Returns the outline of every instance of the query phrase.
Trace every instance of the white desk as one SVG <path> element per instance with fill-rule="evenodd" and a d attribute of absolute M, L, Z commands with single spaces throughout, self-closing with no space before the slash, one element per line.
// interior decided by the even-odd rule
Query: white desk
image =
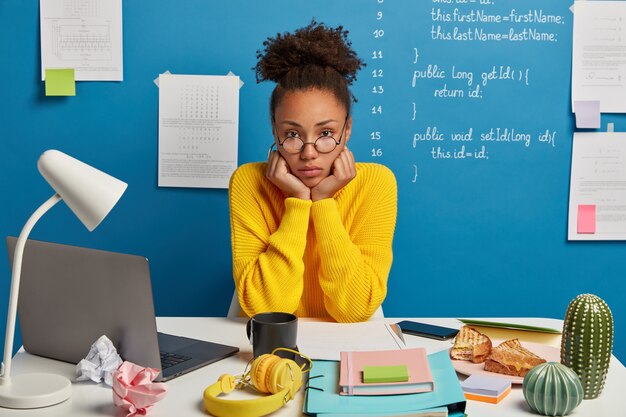
<path fill-rule="evenodd" d="M 206 416 L 202 402 L 202 393 L 205 387 L 213 383 L 223 373 L 240 374 L 252 355 L 245 333 L 244 319 L 211 318 L 157 318 L 159 331 L 237 346 L 242 350 L 239 354 L 172 380 L 168 384 L 169 390 L 165 399 L 155 405 L 147 416 Z M 73 383 L 73 394 L 69 400 L 59 405 L 37 410 L 18 410 L 0 409 L 0 416 L 43 416 L 86 417 L 119 416 L 123 415 L 113 406 L 111 389 L 102 383 L 97 385 L 91 382 Z M 626 415 L 623 404 L 623 388 L 626 383 L 626 368 L 613 356 L 604 391 L 599 399 L 584 401 L 570 416 L 609 417 Z M 516 386 L 511 394 L 498 405 L 468 401 L 466 411 L 470 417 L 511 417 L 532 415 L 524 399 L 520 386 Z M 73 379 L 75 365 L 42 358 L 21 351 L 16 354 L 13 363 L 13 372 L 50 372 L 64 375 Z M 450 347 L 450 342 L 441 342 L 404 335 L 408 346 L 423 346 L 430 352 Z M 271 416 L 302 416 L 303 396 L 301 392 L 297 398 Z M 529 325 L 561 327 L 561 321 L 550 319 L 519 319 Z M 414 319 L 450 327 L 461 327 L 456 319 L 432 319 Z M 252 394 L 239 392 L 230 394 L 230 398 L 252 398 Z M 394 322 L 401 320 L 388 318 L 385 321 Z"/>

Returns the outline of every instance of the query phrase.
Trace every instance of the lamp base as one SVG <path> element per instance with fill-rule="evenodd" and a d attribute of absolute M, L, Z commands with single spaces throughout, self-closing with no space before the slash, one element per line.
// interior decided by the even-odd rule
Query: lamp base
<path fill-rule="evenodd" d="M 12 376 L 6 385 L 0 386 L 0 407 L 20 409 L 37 408 L 46 407 L 60 403 L 70 398 L 72 390 L 70 380 L 65 377 L 59 375 L 42 373 L 31 373 Z"/>

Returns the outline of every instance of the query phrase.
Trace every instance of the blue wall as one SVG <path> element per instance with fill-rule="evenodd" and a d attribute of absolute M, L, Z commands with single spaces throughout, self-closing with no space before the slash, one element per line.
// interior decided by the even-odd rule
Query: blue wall
<path fill-rule="evenodd" d="M 97 230 L 90 235 L 63 204 L 51 210 L 32 232 L 32 238 L 144 255 L 151 260 L 156 314 L 164 316 L 225 316 L 232 290 L 227 190 L 157 188 L 158 89 L 151 81 L 166 69 L 176 74 L 224 74 L 231 70 L 246 82 L 240 93 L 239 163 L 262 160 L 271 141 L 267 104 L 272 85 L 254 83 L 255 52 L 267 36 L 306 25 L 313 17 L 331 25 L 344 24 L 356 49 L 367 64 L 352 89 L 357 97 L 351 146 L 358 160 L 384 163 L 395 171 L 399 188 L 399 210 L 389 291 L 384 307 L 387 316 L 542 316 L 562 318 L 569 301 L 581 292 L 593 292 L 608 301 L 616 320 L 616 354 L 626 358 L 626 340 L 622 337 L 626 312 L 624 305 L 624 242 L 567 242 L 567 215 L 573 120 L 570 110 L 571 37 L 573 17 L 569 1 L 527 0 L 449 4 L 423 0 L 270 1 L 136 0 L 123 2 L 124 82 L 78 82 L 76 97 L 45 97 L 40 75 L 38 1 L 0 0 L 0 78 L 3 82 L 0 118 L 0 172 L 3 194 L 0 210 L 0 235 L 17 235 L 28 217 L 53 192 L 36 170 L 37 157 L 46 149 L 57 148 L 128 182 L 129 188 L 119 204 Z M 461 16 L 477 10 L 492 16 L 561 16 L 557 23 L 503 21 L 499 23 L 453 21 L 455 7 Z M 10 276 L 7 257 L 0 255 L 0 316 L 4 321 Z M 502 34 L 516 37 L 545 35 L 549 40 L 444 40 L 455 34 L 462 36 Z M 530 135 L 529 142 L 480 141 L 493 129 Z M 603 116 L 602 122 L 614 121 L 616 131 L 626 130 L 624 116 Z M 435 129 L 445 137 L 442 141 L 422 140 Z M 471 141 L 452 141 L 453 132 L 463 138 L 472 129 Z M 453 158 L 463 145 L 473 157 Z M 554 140 L 539 141 L 546 131 Z"/>

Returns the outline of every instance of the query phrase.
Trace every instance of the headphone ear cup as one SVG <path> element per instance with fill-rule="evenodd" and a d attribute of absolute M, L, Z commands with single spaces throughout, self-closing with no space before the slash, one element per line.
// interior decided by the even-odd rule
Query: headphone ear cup
<path fill-rule="evenodd" d="M 294 398 L 295 394 L 300 388 L 302 384 L 302 372 L 300 368 L 293 360 L 287 359 L 280 359 L 277 363 L 273 365 L 267 380 L 266 381 L 266 385 L 272 394 L 280 391 L 288 388 L 290 399 Z"/>
<path fill-rule="evenodd" d="M 263 354 L 254 360 L 251 367 L 250 376 L 253 385 L 259 392 L 268 393 L 272 392 L 267 383 L 271 370 L 277 362 L 279 362 L 281 358 L 275 355 L 269 354 Z"/>

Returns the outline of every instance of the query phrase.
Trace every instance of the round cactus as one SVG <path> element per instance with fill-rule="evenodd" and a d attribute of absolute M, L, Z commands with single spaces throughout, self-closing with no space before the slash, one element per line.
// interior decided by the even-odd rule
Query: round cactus
<path fill-rule="evenodd" d="M 583 398 L 583 389 L 579 378 L 577 374 L 569 368 L 559 363 L 550 362 L 538 365 L 534 367 L 528 372 L 523 381 L 523 393 L 526 400 L 530 407 L 533 411 L 542 415 L 553 416 L 564 416 L 568 414 L 580 404 Z"/>
<path fill-rule="evenodd" d="M 610 362 L 613 343 L 613 317 L 608 305 L 600 298 L 592 294 L 581 294 L 571 301 L 567 309 L 563 327 L 561 347 L 561 363 L 570 368 L 579 376 L 583 387 L 585 399 L 597 398 L 601 393 L 604 385 Z"/>

